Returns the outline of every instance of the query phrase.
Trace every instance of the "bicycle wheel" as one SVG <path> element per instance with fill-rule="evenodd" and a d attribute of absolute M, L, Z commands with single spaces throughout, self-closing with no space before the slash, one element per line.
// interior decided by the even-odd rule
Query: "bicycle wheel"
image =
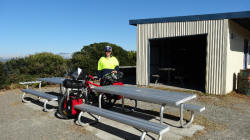
<path fill-rule="evenodd" d="M 66 93 L 60 100 L 58 104 L 58 110 L 61 117 L 61 118 L 65 119 L 69 119 L 70 117 L 68 113 L 68 109 L 67 108 L 69 104 L 68 105 L 67 97 Z"/>
<path fill-rule="evenodd" d="M 79 104 L 86 103 L 84 94 L 77 94 L 77 92 L 71 92 L 69 95 L 65 94 L 64 95 L 60 100 L 58 105 L 58 111 L 60 115 L 61 118 L 65 119 L 69 119 L 77 117 L 80 111 L 75 109 L 74 106 Z"/>
<path fill-rule="evenodd" d="M 116 104 L 117 99 L 115 99 L 112 95 L 105 93 L 102 95 L 102 107 L 105 108 L 112 108 L 110 107 L 114 106 L 115 102 Z"/>

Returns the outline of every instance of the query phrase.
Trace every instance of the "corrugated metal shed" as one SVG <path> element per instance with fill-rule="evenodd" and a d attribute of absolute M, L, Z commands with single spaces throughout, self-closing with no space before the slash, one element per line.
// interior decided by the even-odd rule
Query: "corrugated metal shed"
<path fill-rule="evenodd" d="M 242 26 L 250 30 L 250 25 L 248 24 L 250 20 L 250 11 L 244 12 L 227 13 L 219 14 L 200 15 L 190 16 L 175 17 L 163 18 L 155 18 L 147 19 L 131 20 L 129 21 L 131 25 L 137 25 L 137 84 L 140 85 L 149 85 L 149 59 L 148 57 L 150 52 L 149 51 L 150 46 L 149 41 L 151 39 L 183 36 L 196 35 L 207 34 L 207 38 L 206 75 L 206 82 L 205 89 L 207 93 L 216 94 L 225 94 L 226 84 L 226 72 L 227 50 L 229 35 L 229 19 L 234 19 L 237 23 L 241 22 Z M 242 20 L 238 19 L 245 18 Z"/>

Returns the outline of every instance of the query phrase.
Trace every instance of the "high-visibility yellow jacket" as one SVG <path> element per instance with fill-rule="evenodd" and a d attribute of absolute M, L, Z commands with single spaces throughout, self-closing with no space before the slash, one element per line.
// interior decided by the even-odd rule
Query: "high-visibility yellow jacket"
<path fill-rule="evenodd" d="M 115 58 L 117 57 L 111 56 L 110 58 L 108 57 L 101 57 L 98 62 L 98 78 L 102 78 L 103 76 L 104 75 L 113 71 L 114 70 L 118 71 L 119 69 L 119 63 L 117 59 Z"/>

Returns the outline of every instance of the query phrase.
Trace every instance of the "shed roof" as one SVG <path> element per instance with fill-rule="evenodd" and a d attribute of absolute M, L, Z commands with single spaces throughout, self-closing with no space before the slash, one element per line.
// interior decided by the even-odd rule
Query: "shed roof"
<path fill-rule="evenodd" d="M 238 23 L 249 30 L 250 30 L 250 11 L 243 11 L 239 12 L 222 13 L 210 14 L 200 15 L 182 16 L 170 17 L 156 18 L 138 19 L 133 20 L 129 20 L 129 24 L 132 25 L 142 24 L 155 23 L 173 22 L 177 22 L 192 21 L 212 20 L 227 19 L 231 19 Z"/>

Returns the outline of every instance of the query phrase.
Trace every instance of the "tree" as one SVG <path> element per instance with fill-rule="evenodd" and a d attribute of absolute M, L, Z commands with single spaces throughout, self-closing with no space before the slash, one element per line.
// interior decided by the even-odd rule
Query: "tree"
<path fill-rule="evenodd" d="M 26 60 L 26 61 L 27 66 L 28 74 L 33 75 L 37 75 L 41 77 L 56 76 L 62 76 L 65 74 L 66 70 L 66 62 L 61 56 L 52 54 L 53 53 L 48 53 L 44 52 L 46 53 L 41 53 L 29 56 Z"/>
<path fill-rule="evenodd" d="M 66 63 L 64 59 L 61 56 L 52 54 L 53 53 L 38 53 L 38 54 L 27 56 L 29 57 L 21 58 L 15 58 L 10 60 L 5 63 L 5 67 L 7 68 L 8 82 L 11 83 L 16 83 L 21 81 L 34 80 L 39 77 L 51 77 L 62 76 L 65 74 L 66 70 Z"/>
<path fill-rule="evenodd" d="M 0 89 L 4 88 L 7 83 L 6 82 L 7 77 L 6 74 L 6 70 L 4 69 L 4 65 L 1 61 L 0 64 Z"/>
<path fill-rule="evenodd" d="M 128 51 L 128 57 L 129 65 L 134 66 L 136 65 L 136 51 Z"/>

